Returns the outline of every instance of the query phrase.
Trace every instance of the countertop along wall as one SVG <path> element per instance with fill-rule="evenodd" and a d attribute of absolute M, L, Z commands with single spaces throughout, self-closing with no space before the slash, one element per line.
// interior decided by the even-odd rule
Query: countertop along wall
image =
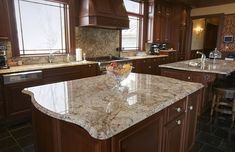
<path fill-rule="evenodd" d="M 191 12 L 191 16 L 200 16 L 207 15 L 218 14 L 222 13 L 225 14 L 224 17 L 224 21 L 222 26 L 221 39 L 220 45 L 219 47 L 220 51 L 225 52 L 233 52 L 235 55 L 235 40 L 233 43 L 227 44 L 227 45 L 223 43 L 223 37 L 226 35 L 234 35 L 235 38 L 235 3 L 231 3 L 229 4 L 215 6 L 205 7 L 192 9 Z M 226 55 L 227 57 L 227 53 L 223 53 L 225 57 Z"/>

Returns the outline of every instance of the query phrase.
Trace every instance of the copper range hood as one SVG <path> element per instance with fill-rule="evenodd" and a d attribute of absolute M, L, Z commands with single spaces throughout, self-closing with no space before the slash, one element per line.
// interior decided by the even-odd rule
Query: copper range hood
<path fill-rule="evenodd" d="M 99 27 L 103 28 L 116 29 L 125 29 L 129 28 L 129 21 L 128 17 L 127 12 L 124 5 L 123 0 L 78 0 L 76 6 L 79 7 L 79 12 L 77 17 L 78 19 L 77 25 L 82 26 Z"/>

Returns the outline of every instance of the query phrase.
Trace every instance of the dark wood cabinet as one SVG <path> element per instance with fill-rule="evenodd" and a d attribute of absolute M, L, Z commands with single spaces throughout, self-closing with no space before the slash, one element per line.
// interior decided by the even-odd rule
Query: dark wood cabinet
<path fill-rule="evenodd" d="M 160 55 L 168 55 L 167 59 L 168 57 L 167 61 L 169 61 L 166 63 L 170 63 L 178 61 L 177 60 L 177 53 L 174 49 L 173 51 L 169 50 L 160 50 Z"/>
<path fill-rule="evenodd" d="M 0 39 L 8 39 L 10 34 L 9 29 L 9 20 L 8 9 L 7 0 L 0 0 Z"/>
<path fill-rule="evenodd" d="M 199 105 L 199 114 L 201 114 L 209 108 L 212 100 L 212 85 L 216 78 L 216 74 L 210 73 L 199 72 L 189 71 L 177 70 L 166 68 L 161 68 L 161 75 L 164 76 L 174 78 L 185 81 L 201 83 L 204 85 L 203 92 L 202 91 L 203 97 Z"/>
<path fill-rule="evenodd" d="M 113 151 L 111 152 L 141 152 L 145 151 L 150 152 L 160 152 L 162 148 L 163 122 L 164 118 L 163 115 L 163 111 L 151 117 L 151 119 L 148 118 L 143 124 L 143 122 L 139 124 L 136 126 L 134 126 L 127 130 L 122 132 L 119 134 L 113 137 L 112 142 Z"/>
<path fill-rule="evenodd" d="M 169 122 L 164 128 L 165 139 L 164 152 L 183 152 L 184 146 L 183 148 L 184 144 L 185 120 L 185 114 L 183 114 L 181 115 L 175 119 Z"/>
<path fill-rule="evenodd" d="M 162 1 L 151 1 L 149 3 L 148 23 L 148 42 L 151 43 L 156 42 L 160 42 L 165 43 L 170 42 L 171 30 L 171 19 L 170 21 L 172 10 L 171 6 L 167 3 Z"/>
<path fill-rule="evenodd" d="M 55 68 L 47 69 L 42 70 L 42 75 L 43 73 L 42 79 L 31 81 L 17 83 L 6 85 L 3 86 L 4 99 L 4 102 L 0 102 L 0 118 L 0 120 L 5 108 L 6 111 L 6 116 L 7 120 L 9 123 L 13 122 L 13 124 L 15 120 L 20 120 L 24 118 L 30 118 L 31 116 L 31 100 L 30 96 L 27 95 L 22 93 L 22 90 L 25 88 L 40 85 L 58 82 L 76 79 L 83 78 L 91 76 L 95 76 L 99 74 L 98 71 L 98 65 L 96 64 L 86 64 L 88 65 L 83 65 L 64 67 Z M 5 107 L 3 106 L 3 103 L 5 103 Z M 1 107 L 4 107 L 2 110 Z"/>
<path fill-rule="evenodd" d="M 156 75 L 160 75 L 160 70 L 159 65 L 167 63 L 167 57 L 156 57 L 158 58 L 153 58 L 141 59 L 133 60 L 133 66 L 134 68 L 132 72 L 137 73 L 149 74 Z"/>
<path fill-rule="evenodd" d="M 187 111 L 186 115 L 187 115 L 186 125 L 185 144 L 184 143 L 185 152 L 191 151 L 190 150 L 195 142 L 196 130 L 197 125 L 197 121 L 198 105 L 199 105 L 198 102 L 201 101 L 202 96 L 198 95 L 200 93 L 198 92 L 195 93 L 189 96 L 188 101 L 187 107 Z"/>
<path fill-rule="evenodd" d="M 0 121 L 4 119 L 5 117 L 5 111 L 4 104 L 3 93 L 4 95 L 3 89 L 1 84 L 0 85 Z M 2 82 L 2 79 L 0 78 L 1 83 Z"/>

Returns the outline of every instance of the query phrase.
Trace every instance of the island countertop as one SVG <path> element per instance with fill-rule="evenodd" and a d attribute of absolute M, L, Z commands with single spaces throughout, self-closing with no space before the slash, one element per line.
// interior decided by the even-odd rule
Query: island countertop
<path fill-rule="evenodd" d="M 168 64 L 159 65 L 159 67 L 164 68 L 168 68 L 180 70 L 190 71 L 201 72 L 214 73 L 219 74 L 228 75 L 234 71 L 235 71 L 235 61 L 229 61 L 216 59 L 214 63 L 212 59 L 207 59 L 205 65 L 206 66 L 199 66 L 201 67 L 196 66 L 192 66 L 188 64 L 191 62 L 198 63 L 200 62 L 200 59 L 192 59 L 194 60 L 189 60 L 177 62 L 172 63 Z"/>
<path fill-rule="evenodd" d="M 113 87 L 117 84 L 112 78 L 107 75 L 104 75 L 75 80 L 27 88 L 22 91 L 25 93 L 31 95 L 32 101 L 35 108 L 48 115 L 55 118 L 76 124 L 83 128 L 93 137 L 97 139 L 107 139 L 134 125 L 139 122 L 158 112 L 185 97 L 202 88 L 203 84 L 187 82 L 165 77 L 142 74 L 136 74 L 132 73 L 121 83 L 122 87 Z"/>

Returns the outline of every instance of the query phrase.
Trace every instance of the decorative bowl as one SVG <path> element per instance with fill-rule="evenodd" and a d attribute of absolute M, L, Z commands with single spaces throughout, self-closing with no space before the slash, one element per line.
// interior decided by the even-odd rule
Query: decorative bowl
<path fill-rule="evenodd" d="M 131 64 L 127 63 L 123 64 L 119 64 L 115 62 L 112 62 L 112 63 L 106 66 L 107 74 L 111 76 L 115 80 L 119 83 L 126 78 L 127 78 L 130 73 L 132 69 L 132 68 Z"/>

